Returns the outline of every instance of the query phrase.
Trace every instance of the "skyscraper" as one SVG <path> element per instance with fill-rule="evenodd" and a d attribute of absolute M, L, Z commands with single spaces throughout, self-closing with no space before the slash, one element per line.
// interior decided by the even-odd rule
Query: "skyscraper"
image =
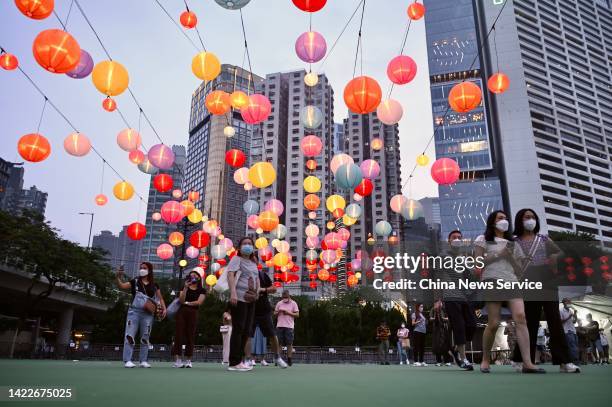
<path fill-rule="evenodd" d="M 122 229 L 118 236 L 112 232 L 107 230 L 103 230 L 98 234 L 93 236 L 92 247 L 100 249 L 106 252 L 104 259 L 106 263 L 110 266 L 113 271 L 122 265 L 127 276 L 131 278 L 136 277 L 139 267 L 143 240 L 136 241 L 131 239 L 127 236 L 127 224 Z"/>
<path fill-rule="evenodd" d="M 45 213 L 48 194 L 40 190 L 36 186 L 32 186 L 28 189 L 23 189 L 24 177 L 24 171 L 23 163 L 13 163 L 0 158 L 0 210 L 16 214 L 20 214 L 23 210 L 38 213 L 44 217 Z"/>

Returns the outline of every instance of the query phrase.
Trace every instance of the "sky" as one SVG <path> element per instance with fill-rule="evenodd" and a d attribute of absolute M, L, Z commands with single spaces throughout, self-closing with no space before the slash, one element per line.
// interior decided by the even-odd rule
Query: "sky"
<path fill-rule="evenodd" d="M 112 58 L 126 66 L 130 76 L 130 86 L 165 144 L 187 144 L 191 95 L 201 82 L 191 73 L 191 60 L 198 52 L 153 0 L 108 0 L 102 1 L 78 0 Z M 93 152 L 81 158 L 68 155 L 63 148 L 63 140 L 73 129 L 48 105 L 39 131 L 51 141 L 52 153 L 44 162 L 25 164 L 24 188 L 34 185 L 48 193 L 46 216 L 65 238 L 87 245 L 90 217 L 79 216 L 77 212 L 94 212 L 93 235 L 104 229 L 118 233 L 122 226 L 138 220 L 143 223 L 147 205 L 135 197 L 128 201 L 118 201 L 112 195 L 112 187 L 120 179 L 107 168 L 105 172 L 103 189 L 110 202 L 104 207 L 95 206 L 94 198 L 101 188 L 102 161 Z M 88 136 L 94 146 L 125 179 L 131 182 L 146 202 L 150 177 L 138 170 L 116 143 L 116 134 L 126 127 L 117 112 L 108 113 L 101 106 L 104 96 L 95 89 L 90 77 L 79 80 L 47 72 L 36 63 L 32 53 L 32 41 L 41 30 L 62 27 L 53 15 L 44 20 L 32 20 L 20 14 L 13 1 L 0 1 L 0 46 L 19 57 L 20 65 L 79 130 Z M 294 53 L 295 38 L 308 29 L 309 15 L 296 8 L 290 0 L 253 0 L 242 9 L 253 70 L 259 76 L 308 67 Z M 413 57 L 418 67 L 416 78 L 409 84 L 395 87 L 391 96 L 401 103 L 405 113 L 399 124 L 402 177 L 404 183 L 433 131 L 431 113 L 424 20 L 413 22 L 403 54 Z M 406 12 L 407 0 L 368 0 L 366 4 L 362 31 L 363 51 L 363 74 L 379 80 L 385 98 L 391 84 L 385 73 L 389 60 L 398 55 L 408 19 Z M 17 142 L 22 135 L 36 132 L 44 99 L 19 71 L 0 71 L 0 157 L 12 161 L 23 161 L 17 152 Z M 211 0 L 192 0 L 187 2 L 198 18 L 198 26 L 207 50 L 216 54 L 223 63 L 241 65 L 244 51 L 239 12 L 224 9 Z M 327 74 L 335 93 L 335 122 L 342 122 L 348 111 L 342 98 L 344 86 L 352 78 L 359 20 L 358 12 L 319 72 Z M 312 27 L 326 38 L 329 50 L 357 5 L 358 0 L 330 0 L 322 10 L 312 15 Z M 95 36 L 75 6 L 70 13 L 67 29 L 96 62 L 107 59 Z M 406 186 L 404 194 L 416 199 L 437 195 L 437 187 L 430 177 L 428 168 L 418 167 L 410 187 Z M 138 128 L 138 110 L 127 92 L 115 98 L 131 127 Z M 159 0 L 177 21 L 185 7 L 182 0 Z M 144 145 L 150 146 L 159 142 L 143 120 L 141 130 Z M 55 0 L 56 12 L 64 20 L 68 12 L 71 0 Z M 430 157 L 434 156 L 433 145 L 426 151 Z M 198 43 L 195 31 L 189 34 Z"/>

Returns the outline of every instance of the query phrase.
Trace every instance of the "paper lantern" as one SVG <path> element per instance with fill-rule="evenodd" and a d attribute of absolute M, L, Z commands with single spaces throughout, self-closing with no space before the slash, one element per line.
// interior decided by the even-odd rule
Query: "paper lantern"
<path fill-rule="evenodd" d="M 448 96 L 448 100 L 450 105 L 453 110 L 459 113 L 466 113 L 480 105 L 482 94 L 479 86 L 472 82 L 462 82 L 453 86 Z"/>
<path fill-rule="evenodd" d="M 258 215 L 254 214 L 253 215 L 249 215 L 247 218 L 247 225 L 252 229 L 258 229 L 259 227 L 259 219 Z"/>
<path fill-rule="evenodd" d="M 261 249 L 267 246 L 268 246 L 268 241 L 265 237 L 261 237 L 255 240 L 255 246 L 257 249 Z"/>
<path fill-rule="evenodd" d="M 163 220 L 167 223 L 174 224 L 180 222 L 184 215 L 184 208 L 178 201 L 170 200 L 163 203 L 160 211 Z"/>
<path fill-rule="evenodd" d="M 421 155 L 417 156 L 416 162 L 418 166 L 426 166 L 429 162 L 429 158 L 428 156 L 424 154 L 419 154 Z"/>
<path fill-rule="evenodd" d="M 259 216 L 259 225 L 265 232 L 269 232 L 275 228 L 279 223 L 279 219 L 277 215 L 271 211 L 263 211 Z"/>
<path fill-rule="evenodd" d="M 160 259 L 165 260 L 170 259 L 174 254 L 174 250 L 172 246 L 167 243 L 163 243 L 158 246 L 156 251 L 157 255 Z"/>
<path fill-rule="evenodd" d="M 241 91 L 235 91 L 231 93 L 230 98 L 230 103 L 232 107 L 238 110 L 242 109 L 242 108 L 248 104 L 249 98 L 247 94 Z"/>
<path fill-rule="evenodd" d="M 353 199 L 356 201 L 361 201 L 363 198 L 364 197 L 357 193 L 354 193 L 353 195 Z"/>
<path fill-rule="evenodd" d="M 163 173 L 156 175 L 153 179 L 153 185 L 156 190 L 161 193 L 167 192 L 171 190 L 173 186 L 173 180 L 171 175 Z"/>
<path fill-rule="evenodd" d="M 108 201 L 108 199 L 106 195 L 101 193 L 101 194 L 96 195 L 95 200 L 96 205 L 101 206 L 105 206 Z"/>
<path fill-rule="evenodd" d="M 74 156 L 80 157 L 88 154 L 91 149 L 91 142 L 85 135 L 81 133 L 75 132 L 67 136 L 64 141 L 64 148 L 67 153 Z"/>
<path fill-rule="evenodd" d="M 405 219 L 410 220 L 414 220 L 423 217 L 423 208 L 422 204 L 418 201 L 413 199 L 408 199 L 403 205 L 401 209 L 401 214 Z"/>
<path fill-rule="evenodd" d="M 214 274 L 209 274 L 211 275 L 206 276 L 205 281 L 206 284 L 211 287 L 217 284 L 218 279 L 217 278 Z"/>
<path fill-rule="evenodd" d="M 358 219 L 354 218 L 351 217 L 345 214 L 344 216 L 343 214 L 342 220 L 343 224 L 347 226 L 351 226 L 356 223 Z"/>
<path fill-rule="evenodd" d="M 168 236 L 169 243 L 173 246 L 178 246 L 182 245 L 184 241 L 184 237 L 182 233 L 177 231 L 170 233 L 169 238 Z"/>
<path fill-rule="evenodd" d="M 225 9 L 234 10 L 240 9 L 247 5 L 250 1 L 251 0 L 215 0 L 216 3 Z"/>
<path fill-rule="evenodd" d="M 307 63 L 315 63 L 321 60 L 325 55 L 327 49 L 327 45 L 325 39 L 319 32 L 309 31 L 300 35 L 295 42 L 295 51 L 299 59 Z"/>
<path fill-rule="evenodd" d="M 308 72 L 304 77 L 304 82 L 306 86 L 313 87 L 317 85 L 319 80 L 318 76 L 317 74 L 313 72 Z"/>
<path fill-rule="evenodd" d="M 491 92 L 496 94 L 500 94 L 504 92 L 508 89 L 510 82 L 508 76 L 501 72 L 497 72 L 492 75 L 489 79 L 487 83 L 487 87 Z"/>
<path fill-rule="evenodd" d="M 316 12 L 323 8 L 328 0 L 292 0 L 294 5 L 303 11 L 313 13 L 311 12 Z"/>
<path fill-rule="evenodd" d="M 336 154 L 332 159 L 330 163 L 330 168 L 333 174 L 335 174 L 339 167 L 345 164 L 353 164 L 354 162 L 353 158 L 350 156 L 346 154 L 340 153 L 341 154 Z"/>
<path fill-rule="evenodd" d="M 186 250 L 185 252 L 186 256 L 193 259 L 198 257 L 200 254 L 200 250 L 197 248 L 193 246 L 189 246 Z"/>
<path fill-rule="evenodd" d="M 120 200 L 127 200 L 131 199 L 134 194 L 134 188 L 129 182 L 125 181 L 119 181 L 113 188 L 113 193 L 116 198 Z"/>
<path fill-rule="evenodd" d="M 401 119 L 403 114 L 403 109 L 400 103 L 393 99 L 388 99 L 381 102 L 376 110 L 378 119 L 383 123 L 387 125 L 394 125 L 398 123 Z"/>
<path fill-rule="evenodd" d="M 145 160 L 145 156 L 143 152 L 137 149 L 136 149 L 129 152 L 128 157 L 129 161 L 137 165 L 141 163 Z"/>
<path fill-rule="evenodd" d="M 360 205 L 355 203 L 351 203 L 353 204 L 348 205 L 345 210 L 345 214 L 352 218 L 356 218 L 355 219 L 360 217 L 362 212 L 362 209 Z"/>
<path fill-rule="evenodd" d="M 344 241 L 347 241 L 350 237 L 351 235 L 348 229 L 343 227 L 341 228 L 339 228 L 337 232 L 338 236 Z"/>
<path fill-rule="evenodd" d="M 30 18 L 37 20 L 41 20 L 47 18 L 53 12 L 54 8 L 54 0 L 15 0 L 15 4 L 21 13 Z"/>
<path fill-rule="evenodd" d="M 90 54 L 81 48 L 80 52 L 80 56 L 79 61 L 75 68 L 65 74 L 68 76 L 75 79 L 82 79 L 88 76 L 92 72 L 94 64 L 93 65 L 93 60 Z"/>
<path fill-rule="evenodd" d="M 161 213 L 157 212 L 154 212 L 151 217 L 152 217 L 152 220 L 157 222 L 161 220 Z"/>
<path fill-rule="evenodd" d="M 137 149 L 141 146 L 141 137 L 139 133 L 135 129 L 127 128 L 118 133 L 117 138 L 117 143 L 122 150 L 130 152 Z"/>
<path fill-rule="evenodd" d="M 358 284 L 358 279 L 355 275 L 351 275 L 347 277 L 347 285 L 350 287 L 352 287 Z"/>
<path fill-rule="evenodd" d="M 276 266 L 281 267 L 286 266 L 289 261 L 289 258 L 288 254 L 284 253 L 277 253 L 277 254 L 273 256 L 273 264 Z"/>
<path fill-rule="evenodd" d="M 81 50 L 77 41 L 68 33 L 59 29 L 47 29 L 38 34 L 33 43 L 33 53 L 36 60 L 41 67 L 50 72 L 59 74 L 68 72 L 75 68 L 79 62 Z"/>
<path fill-rule="evenodd" d="M 305 232 L 306 236 L 311 237 L 313 237 L 318 236 L 319 232 L 319 230 L 318 226 L 312 223 L 310 223 L 307 227 L 306 225 Z"/>
<path fill-rule="evenodd" d="M 337 258 L 337 254 L 335 250 L 323 250 L 321 254 L 321 258 L 325 263 L 330 264 L 334 263 L 335 262 Z"/>
<path fill-rule="evenodd" d="M 198 209 L 197 208 L 193 210 L 192 213 L 187 216 L 188 220 L 192 223 L 194 224 L 198 223 L 202 220 L 203 216 L 202 212 Z"/>
<path fill-rule="evenodd" d="M 127 235 L 130 239 L 135 240 L 142 240 L 146 235 L 146 229 L 145 225 L 139 222 L 135 222 L 130 224 L 127 228 Z"/>
<path fill-rule="evenodd" d="M 423 4 L 419 3 L 415 0 L 415 2 L 409 5 L 407 11 L 408 17 L 412 20 L 418 20 L 422 18 L 424 16 L 425 12 L 425 7 Z"/>
<path fill-rule="evenodd" d="M 375 138 L 373 138 L 371 142 L 371 146 L 372 150 L 377 151 L 381 150 L 384 146 L 384 143 L 382 139 L 377 137 Z"/>
<path fill-rule="evenodd" d="M 149 150 L 147 155 L 150 162 L 156 167 L 163 170 L 169 170 L 174 165 L 175 155 L 171 148 L 163 144 L 157 144 L 152 146 Z"/>
<path fill-rule="evenodd" d="M 243 187 L 245 191 L 249 191 L 252 190 L 253 186 L 252 183 L 248 182 L 246 182 Z"/>
<path fill-rule="evenodd" d="M 192 71 L 196 77 L 204 81 L 210 81 L 214 79 L 218 76 L 221 71 L 221 65 L 219 60 L 216 55 L 210 52 L 203 51 L 197 54 L 192 60 Z"/>
<path fill-rule="evenodd" d="M 228 250 L 228 251 L 233 248 L 233 243 L 231 239 L 227 238 L 222 238 L 222 240 L 219 236 L 220 239 L 218 244 L 226 250 Z"/>
<path fill-rule="evenodd" d="M 179 189 L 174 189 L 171 194 L 173 198 L 178 199 L 182 198 L 182 191 Z"/>
<path fill-rule="evenodd" d="M 225 257 L 227 253 L 227 251 L 222 247 L 218 245 L 214 245 L 211 249 L 211 254 L 214 259 L 220 259 Z"/>
<path fill-rule="evenodd" d="M 39 162 L 44 160 L 51 154 L 51 147 L 49 142 L 43 135 L 36 133 L 31 133 L 21 137 L 18 142 L 18 152 L 23 159 L 30 162 Z"/>
<path fill-rule="evenodd" d="M 307 236 L 306 243 L 307 247 L 313 249 L 317 247 L 319 243 L 319 239 L 318 236 L 309 236 L 308 238 Z"/>
<path fill-rule="evenodd" d="M 344 189 L 353 189 L 358 186 L 363 178 L 360 167 L 353 163 L 348 163 L 342 165 L 338 167 L 334 174 L 336 184 L 339 188 Z"/>
<path fill-rule="evenodd" d="M 195 206 L 193 202 L 187 199 L 188 200 L 183 200 L 179 203 L 183 206 L 185 216 L 189 216 L 195 209 Z"/>
<path fill-rule="evenodd" d="M 249 169 L 245 167 L 243 167 L 235 171 L 233 177 L 235 182 L 240 185 L 244 185 L 245 183 L 249 181 Z"/>
<path fill-rule="evenodd" d="M 301 149 L 305 157 L 313 157 L 317 156 L 321 153 L 323 145 L 321 139 L 314 135 L 308 135 L 302 139 L 300 143 Z"/>
<path fill-rule="evenodd" d="M 248 124 L 256 124 L 266 120 L 269 115 L 271 111 L 271 105 L 269 100 L 266 96 L 259 94 L 254 94 L 249 96 L 248 102 L 241 110 L 241 115 L 244 121 Z"/>
<path fill-rule="evenodd" d="M 326 246 L 327 244 L 328 249 L 332 249 L 335 250 L 341 247 L 343 240 L 338 233 L 333 232 L 329 232 L 331 233 L 326 234 L 324 239 Z"/>
<path fill-rule="evenodd" d="M 362 162 L 360 166 L 361 172 L 364 178 L 373 179 L 379 176 L 380 172 L 380 167 L 377 161 L 371 159 L 367 159 Z"/>
<path fill-rule="evenodd" d="M 117 108 L 117 104 L 115 100 L 109 97 L 107 97 L 107 98 L 103 100 L 102 105 L 105 110 L 109 112 L 113 112 Z"/>
<path fill-rule="evenodd" d="M 304 207 L 309 210 L 312 211 L 316 210 L 319 207 L 320 203 L 320 199 L 317 195 L 311 194 L 309 194 L 305 196 L 303 203 L 304 203 Z"/>
<path fill-rule="evenodd" d="M 270 232 L 272 237 L 276 238 L 277 239 L 282 239 L 286 236 L 287 230 L 286 226 L 281 224 L 279 224 Z"/>
<path fill-rule="evenodd" d="M 93 67 L 92 80 L 94 85 L 98 91 L 108 96 L 116 96 L 121 94 L 129 87 L 129 76 L 128 72 L 124 66 L 118 62 L 108 60 L 100 62 Z"/>
<path fill-rule="evenodd" d="M 305 255 L 306 259 L 310 261 L 316 260 L 318 258 L 318 254 L 316 250 L 311 249 L 307 251 Z"/>
<path fill-rule="evenodd" d="M 460 168 L 458 164 L 455 160 L 448 158 L 440 158 L 433 163 L 431 169 L 431 176 L 435 182 L 441 185 L 446 185 L 455 183 L 458 179 L 460 174 Z"/>
<path fill-rule="evenodd" d="M 303 107 L 300 113 L 300 117 L 302 125 L 308 129 L 315 129 L 321 126 L 323 119 L 323 114 L 319 108 L 315 106 L 311 105 L 306 105 L 308 106 Z"/>
<path fill-rule="evenodd" d="M 147 157 L 145 157 L 143 161 L 139 164 L 138 165 L 138 169 L 142 172 L 146 174 L 153 175 L 157 173 L 158 169 L 151 163 Z"/>
<path fill-rule="evenodd" d="M 220 90 L 216 90 L 211 92 L 206 96 L 205 101 L 205 105 L 211 114 L 216 115 L 222 115 L 228 112 L 231 106 L 230 101 L 230 96 L 227 92 Z"/>
<path fill-rule="evenodd" d="M 195 202 L 199 200 L 200 194 L 198 191 L 190 191 L 188 194 L 188 199 L 193 202 Z"/>
<path fill-rule="evenodd" d="M 369 196 L 372 192 L 374 187 L 372 182 L 370 179 L 364 178 L 359 183 L 354 189 L 354 192 L 362 196 L 363 197 Z"/>
<path fill-rule="evenodd" d="M 225 160 L 227 164 L 233 167 L 242 167 L 246 161 L 246 157 L 244 153 L 240 150 L 236 149 L 231 149 L 226 152 L 225 156 Z"/>
<path fill-rule="evenodd" d="M 392 211 L 396 213 L 400 213 L 402 209 L 403 206 L 408 202 L 408 198 L 400 194 L 393 196 L 390 201 L 390 207 Z"/>
<path fill-rule="evenodd" d="M 314 193 L 318 192 L 321 188 L 321 182 L 317 177 L 313 176 L 309 176 L 304 179 L 303 184 L 304 190 L 309 193 Z"/>
<path fill-rule="evenodd" d="M 329 230 L 333 230 L 335 227 L 335 223 L 332 221 L 328 221 L 326 224 L 327 229 Z M 327 245 L 324 240 L 322 246 L 322 248 L 323 248 L 327 249 Z"/>
<path fill-rule="evenodd" d="M 264 206 L 265 210 L 273 212 L 276 216 L 281 216 L 284 210 L 284 206 L 282 202 L 280 200 L 274 199 L 270 199 Z"/>
<path fill-rule="evenodd" d="M 317 275 L 320 280 L 322 281 L 326 281 L 328 280 L 330 275 L 329 271 L 322 269 L 323 270 L 319 270 Z"/>
<path fill-rule="evenodd" d="M 316 160 L 310 159 L 306 161 L 306 168 L 311 171 L 317 170 L 316 169 L 318 165 Z"/>
<path fill-rule="evenodd" d="M 338 195 L 330 195 L 326 200 L 326 207 L 328 211 L 332 212 L 339 208 L 344 209 L 346 205 L 346 201 L 345 200 L 342 196 Z"/>
<path fill-rule="evenodd" d="M 256 214 L 259 210 L 259 205 L 257 201 L 253 200 L 246 200 L 248 201 L 244 202 L 243 207 L 244 212 L 248 215 Z"/>
<path fill-rule="evenodd" d="M 184 11 L 180 16 L 180 22 L 182 26 L 188 29 L 190 29 L 194 28 L 197 24 L 197 18 L 196 14 L 190 11 Z"/>
<path fill-rule="evenodd" d="M 251 167 L 248 172 L 248 177 L 253 186 L 260 188 L 264 188 L 272 185 L 276 178 L 276 172 L 274 168 L 271 163 L 267 162 L 258 162 Z"/>
<path fill-rule="evenodd" d="M 16 56 L 12 54 L 8 53 L 2 53 L 0 56 L 0 67 L 1 67 L 5 70 L 13 70 L 17 68 L 19 64 Z"/>
<path fill-rule="evenodd" d="M 395 84 L 401 85 L 406 84 L 412 81 L 416 75 L 417 71 L 417 66 L 415 61 L 411 57 L 403 55 L 399 55 L 390 61 L 387 67 L 387 75 L 391 82 Z"/>
<path fill-rule="evenodd" d="M 359 114 L 366 114 L 375 111 L 381 101 L 382 95 L 381 89 L 377 81 L 367 76 L 360 76 L 351 80 L 346 86 L 344 90 L 344 101 L 351 112 Z"/>
<path fill-rule="evenodd" d="M 383 220 L 376 223 L 375 228 L 374 230 L 377 236 L 387 237 L 391 234 L 392 228 L 391 224 L 388 222 Z"/>

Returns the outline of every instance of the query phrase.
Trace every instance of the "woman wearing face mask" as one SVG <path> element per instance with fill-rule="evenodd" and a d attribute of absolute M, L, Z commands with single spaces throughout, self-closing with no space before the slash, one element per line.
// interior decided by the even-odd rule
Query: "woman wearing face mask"
<path fill-rule="evenodd" d="M 191 271 L 185 281 L 184 286 L 179 295 L 179 300 L 181 305 L 176 317 L 176 325 L 174 346 L 172 352 L 175 358 L 174 368 L 191 368 L 192 364 L 191 360 L 193 353 L 197 323 L 198 311 L 199 307 L 203 302 L 205 298 L 205 291 L 202 285 L 202 279 L 200 275 L 197 271 Z M 181 360 L 182 346 L 185 345 L 184 352 L 185 364 Z"/>
<path fill-rule="evenodd" d="M 509 222 L 504 211 L 499 210 L 493 212 L 488 216 L 485 233 L 475 238 L 475 256 L 484 258 L 484 268 L 481 275 L 481 280 L 495 282 L 500 279 L 506 282 L 514 282 L 518 281 L 516 274 L 520 269 L 524 256 L 521 246 L 514 242 L 509 230 Z M 491 350 L 499 324 L 502 305 L 506 300 L 512 314 L 512 318 L 516 324 L 517 344 L 521 350 L 523 362 L 522 373 L 546 373 L 543 369 L 537 368 L 531 361 L 529 350 L 529 333 L 527 327 L 523 300 L 519 294 L 512 292 L 503 293 L 492 293 L 485 298 L 488 315 L 488 322 L 483 334 L 483 352 L 480 370 L 484 373 L 490 373 L 490 362 Z"/>
<path fill-rule="evenodd" d="M 398 343 L 397 343 L 400 365 L 404 364 L 409 365 L 410 363 L 408 359 L 408 350 L 410 346 L 409 335 L 409 329 L 406 328 L 406 324 L 402 322 L 400 327 L 397 331 L 396 335 L 398 339 Z"/>
<path fill-rule="evenodd" d="M 151 303 L 155 304 L 153 308 L 161 307 L 161 318 L 165 317 L 166 311 L 166 306 L 160 291 L 159 286 L 154 282 L 153 265 L 147 261 L 140 264 L 139 277 L 133 279 L 127 282 L 123 282 L 122 278 L 124 274 L 123 265 L 119 268 L 116 279 L 118 287 L 123 290 L 131 290 L 132 298 L 132 303 L 128 309 L 124 339 L 123 359 L 126 368 L 132 368 L 136 365 L 131 361 L 134 348 L 136 335 L 140 332 L 140 350 L 139 355 L 140 367 L 147 368 L 152 367 L 147 361 L 149 346 L 149 339 L 155 314 L 155 311 L 151 312 Z"/>
<path fill-rule="evenodd" d="M 532 209 L 522 209 L 516 214 L 514 234 L 516 242 L 521 246 L 522 250 L 527 256 L 527 261 L 522 267 L 524 276 L 531 281 L 540 281 L 548 290 L 552 290 L 551 294 L 555 299 L 559 296 L 556 287 L 546 287 L 547 283 L 554 273 L 558 258 L 562 253 L 558 246 L 545 235 L 539 234 L 540 224 L 537 214 Z M 530 340 L 530 354 L 533 362 L 535 362 L 536 341 L 541 314 L 544 310 L 550 336 L 550 345 L 553 365 L 560 365 L 560 373 L 577 373 L 581 370 L 572 363 L 562 324 L 557 301 L 527 300 L 525 304 L 525 311 Z M 515 346 L 513 358 L 514 362 L 520 363 L 522 359 L 521 350 Z"/>
<path fill-rule="evenodd" d="M 257 257 L 254 251 L 253 239 L 244 236 L 240 241 L 236 249 L 238 254 L 233 257 L 226 268 L 230 293 L 232 328 L 230 343 L 229 365 L 228 370 L 233 371 L 247 371 L 252 370 L 252 366 L 243 363 L 244 351 L 254 318 L 254 306 L 260 291 L 257 263 Z"/>
<path fill-rule="evenodd" d="M 415 310 L 411 315 L 413 330 L 412 334 L 414 350 L 414 366 L 428 366 L 424 361 L 425 337 L 427 320 L 423 314 L 424 308 L 422 303 L 416 303 Z"/>

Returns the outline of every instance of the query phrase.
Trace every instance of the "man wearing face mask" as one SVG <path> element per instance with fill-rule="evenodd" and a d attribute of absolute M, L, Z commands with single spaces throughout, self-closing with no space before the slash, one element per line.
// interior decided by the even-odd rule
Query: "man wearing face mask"
<path fill-rule="evenodd" d="M 294 323 L 295 318 L 299 317 L 299 309 L 297 304 L 290 296 L 289 290 L 284 290 L 282 294 L 282 299 L 276 304 L 274 313 L 277 317 L 277 333 L 280 344 L 287 347 L 287 364 L 292 367 L 292 361 L 294 333 Z"/>

